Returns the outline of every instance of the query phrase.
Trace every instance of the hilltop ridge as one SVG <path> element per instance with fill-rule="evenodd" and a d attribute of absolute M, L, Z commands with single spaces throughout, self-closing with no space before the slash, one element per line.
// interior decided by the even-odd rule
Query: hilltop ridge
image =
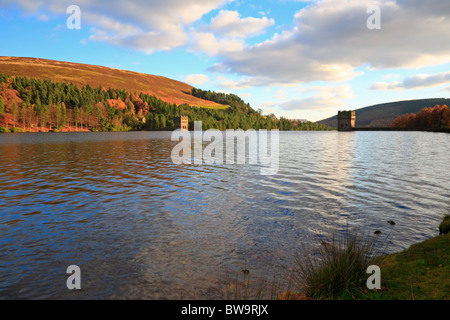
<path fill-rule="evenodd" d="M 48 79 L 57 82 L 62 82 L 71 83 L 78 86 L 83 86 L 88 84 L 92 87 L 117 88 L 126 90 L 130 92 L 143 93 L 156 97 L 168 103 L 174 103 L 178 105 L 185 104 L 192 106 L 219 108 L 223 107 L 223 105 L 195 97 L 190 94 L 193 87 L 183 82 L 160 76 L 100 66 L 36 58 L 20 57 L 12 57 L 0 56 L 0 74 L 4 73 L 13 76 L 23 76 L 31 78 Z"/>

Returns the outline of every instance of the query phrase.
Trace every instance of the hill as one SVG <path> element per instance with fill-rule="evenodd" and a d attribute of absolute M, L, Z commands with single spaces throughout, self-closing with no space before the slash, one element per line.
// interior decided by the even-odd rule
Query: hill
<path fill-rule="evenodd" d="M 202 107 L 223 108 L 224 106 L 220 104 L 195 97 L 190 94 L 193 87 L 185 83 L 160 76 L 153 75 L 92 65 L 74 63 L 35 58 L 13 57 L 0 57 L 0 74 L 7 74 L 13 76 L 21 76 L 31 78 L 44 79 L 48 79 L 54 82 L 60 82 L 71 83 L 78 86 L 84 86 L 88 84 L 92 87 L 98 87 L 123 89 L 129 92 L 144 93 L 158 98 L 167 103 L 174 103 L 178 105 L 185 104 Z"/>
<path fill-rule="evenodd" d="M 407 113 L 417 113 L 425 107 L 433 107 L 437 105 L 450 105 L 450 99 L 440 98 L 434 98 L 430 99 L 411 100 L 387 103 L 370 106 L 356 110 L 356 127 L 389 127 L 394 120 L 397 117 Z M 337 127 L 337 116 L 333 116 L 333 117 L 316 122 L 318 123 L 327 125 L 333 127 Z"/>
<path fill-rule="evenodd" d="M 141 130 L 175 130 L 180 116 L 187 116 L 189 120 L 189 128 L 193 129 L 195 121 L 202 121 L 204 131 L 213 128 L 221 130 L 232 129 L 247 129 L 314 130 L 331 130 L 326 126 L 311 122 L 305 123 L 267 116 L 253 109 L 250 105 L 234 94 L 227 94 L 201 90 L 181 82 L 159 76 L 89 65 L 32 58 L 0 57 L 0 132 L 118 131 Z"/>
<path fill-rule="evenodd" d="M 92 87 L 88 84 L 76 86 L 76 84 L 22 76 L 13 76 L 2 73 L 0 77 L 0 132 L 25 132 L 118 131 L 141 130 L 175 130 L 180 116 L 187 116 L 189 120 L 189 128 L 193 129 L 195 121 L 202 121 L 204 130 L 215 128 L 222 130 L 239 128 L 245 130 L 251 129 L 310 130 L 328 130 L 332 128 L 314 123 L 295 123 L 283 118 L 279 120 L 263 115 L 237 96 L 232 94 L 224 94 L 193 88 L 191 94 L 197 98 L 211 100 L 220 103 L 220 107 L 201 107 L 184 104 L 169 103 L 147 93 L 128 92 L 124 89 L 110 88 L 106 89 L 102 86 Z"/>

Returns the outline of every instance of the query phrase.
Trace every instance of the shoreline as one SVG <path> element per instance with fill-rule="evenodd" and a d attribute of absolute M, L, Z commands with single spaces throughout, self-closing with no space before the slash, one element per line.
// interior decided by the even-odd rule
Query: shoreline
<path fill-rule="evenodd" d="M 59 129 L 37 130 L 25 130 L 17 127 L 9 129 L 1 127 L 9 131 L 0 131 L 0 135 L 2 133 L 74 133 L 81 132 L 86 133 L 109 132 L 154 132 L 169 131 L 173 131 L 176 129 L 163 129 L 147 130 L 149 129 L 141 130 L 130 130 L 104 131 L 93 129 L 87 129 L 69 130 L 65 129 L 57 130 Z M 348 132 L 360 132 L 364 131 L 371 132 L 419 132 L 442 133 L 450 133 L 450 129 L 431 129 L 427 130 L 402 128 L 353 128 L 353 130 Z M 281 132 L 309 132 L 313 131 L 318 132 L 339 132 L 337 129 L 335 130 L 278 130 Z M 218 131 L 226 132 L 226 130 L 220 130 Z M 195 130 L 186 130 L 190 132 Z M 258 130 L 254 129 L 256 131 L 260 131 Z"/>
<path fill-rule="evenodd" d="M 440 234 L 412 245 L 408 248 L 404 250 L 385 255 L 378 255 L 369 260 L 369 264 L 378 266 L 381 271 L 381 289 L 376 289 L 370 290 L 366 288 L 356 288 L 351 292 L 346 292 L 334 297 L 323 299 L 328 300 L 446 300 L 450 300 L 450 215 L 446 215 L 441 223 L 439 227 Z M 286 291 L 279 294 L 278 300 L 315 300 L 303 292 Z M 324 300 L 320 298 L 317 300 Z"/>
<path fill-rule="evenodd" d="M 382 279 L 382 289 L 369 294 L 370 299 L 405 300 L 428 300 L 432 299 L 443 300 L 450 300 L 450 233 L 439 235 L 412 245 L 408 249 L 395 253 L 380 257 L 374 259 L 380 259 L 380 264 Z"/>
<path fill-rule="evenodd" d="M 379 128 L 375 127 L 371 128 L 370 127 L 366 128 L 362 127 L 356 127 L 351 130 L 353 131 L 394 131 L 415 132 L 427 132 L 446 133 L 450 133 L 450 128 L 430 129 L 407 128 L 388 128 L 390 127 L 384 128 Z"/>

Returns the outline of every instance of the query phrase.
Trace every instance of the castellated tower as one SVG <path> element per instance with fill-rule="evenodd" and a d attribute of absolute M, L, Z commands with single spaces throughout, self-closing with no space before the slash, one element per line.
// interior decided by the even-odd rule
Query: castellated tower
<path fill-rule="evenodd" d="M 189 120 L 187 116 L 182 116 L 180 117 L 174 117 L 174 124 L 176 129 L 187 130 L 188 130 L 188 126 L 189 124 L 188 122 Z"/>
<path fill-rule="evenodd" d="M 338 131 L 352 131 L 355 126 L 356 116 L 355 111 L 339 111 L 338 114 Z"/>

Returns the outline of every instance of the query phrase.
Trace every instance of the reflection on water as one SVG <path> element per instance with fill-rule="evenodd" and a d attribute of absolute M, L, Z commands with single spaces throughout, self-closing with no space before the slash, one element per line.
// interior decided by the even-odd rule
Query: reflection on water
<path fill-rule="evenodd" d="M 174 145 L 168 132 L 139 132 L 135 133 L 49 134 L 16 134 L 0 135 L 0 298 L 89 298 L 200 299 L 219 298 L 217 287 L 226 272 L 248 269 L 253 272 L 266 270 L 272 266 L 289 265 L 296 248 L 317 245 L 317 238 L 340 232 L 348 225 L 372 233 L 377 229 L 392 237 L 388 251 L 399 251 L 414 243 L 436 235 L 439 221 L 450 208 L 449 136 L 445 134 L 410 132 L 360 132 L 350 133 L 324 132 L 280 133 L 280 169 L 276 176 L 261 176 L 259 168 L 245 165 L 174 165 L 169 156 Z M 73 264 L 81 266 L 83 291 L 71 292 L 66 288 L 66 268 Z M 387 220 L 395 220 L 396 226 L 388 225 Z"/>

